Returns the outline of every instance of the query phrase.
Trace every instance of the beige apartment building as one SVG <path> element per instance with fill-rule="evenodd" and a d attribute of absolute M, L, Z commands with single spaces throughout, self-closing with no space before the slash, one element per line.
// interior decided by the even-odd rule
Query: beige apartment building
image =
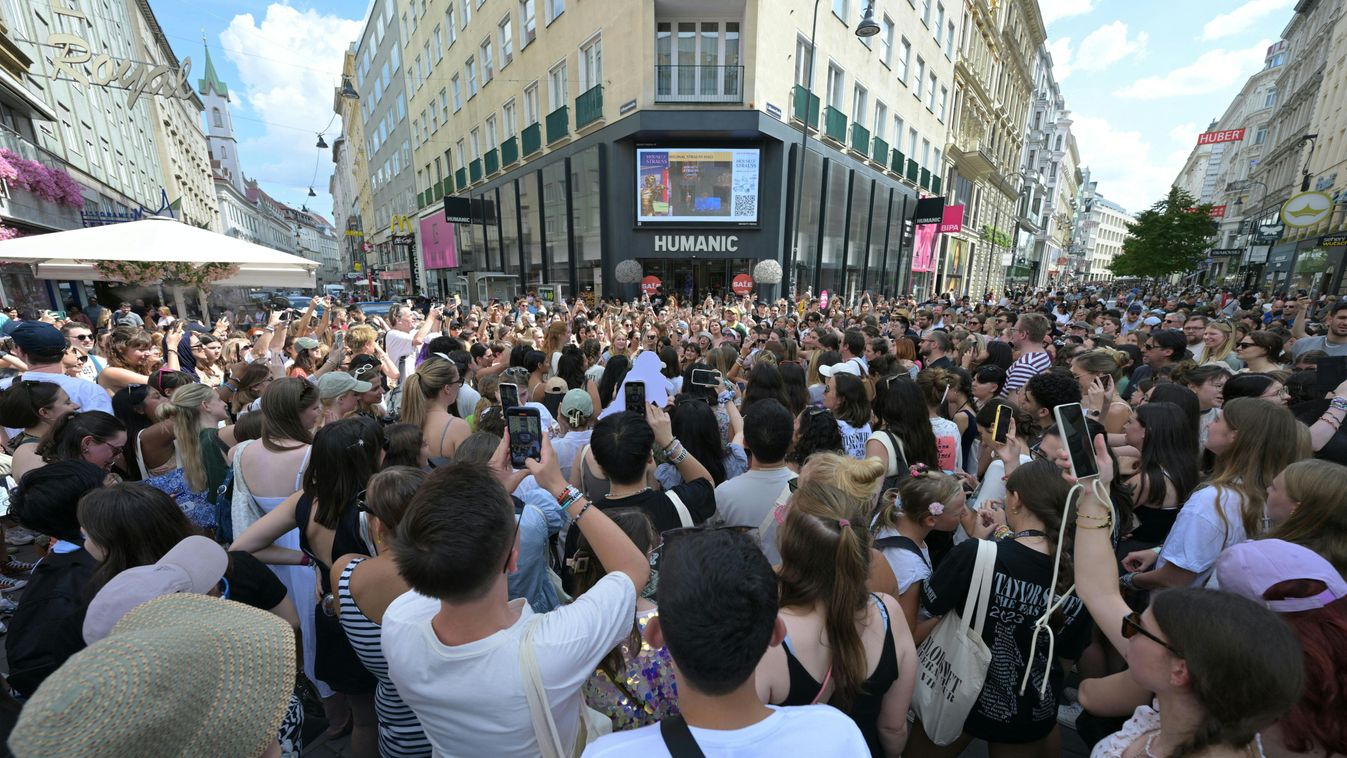
<path fill-rule="evenodd" d="M 988 290 L 1002 291 L 1007 270 L 1011 266 L 1020 190 L 1019 164 L 1023 148 L 1037 54 L 1047 35 L 1036 0 L 965 0 L 960 50 L 955 70 L 955 107 L 949 154 L 948 203 L 964 205 L 963 232 L 946 237 L 944 249 L 946 278 L 960 292 L 978 297 Z"/>
<path fill-rule="evenodd" d="M 364 246 L 364 219 L 372 219 L 374 212 L 374 198 L 369 171 L 369 161 L 359 97 L 343 97 L 343 87 L 356 79 L 357 58 L 354 43 L 343 57 L 343 86 L 335 87 L 333 93 L 333 110 L 340 118 L 342 131 L 332 144 L 334 171 L 329 183 L 329 190 L 333 200 L 333 216 L 339 240 L 342 273 L 358 273 L 367 278 L 369 261 Z M 362 289 L 369 287 L 367 279 L 358 279 L 363 285 Z"/>
<path fill-rule="evenodd" d="M 764 296 L 791 287 L 849 295 L 907 287 L 898 272 L 910 267 L 910 224 L 918 196 L 942 194 L 947 126 L 954 110 L 954 63 L 963 8 L 954 0 L 883 0 L 873 6 L 876 35 L 861 39 L 856 33 L 868 4 L 859 0 L 826 0 L 818 4 L 817 32 L 809 0 L 656 0 L 652 2 L 600 2 L 592 0 L 407 0 L 395 14 L 400 25 L 421 238 L 452 235 L 466 293 L 475 300 L 548 284 L 564 295 L 632 296 L 638 285 L 615 280 L 617 262 L 639 260 L 647 287 L 698 298 L 730 292 L 733 280 L 767 259 L 779 262 L 786 273 L 781 288 L 759 288 Z M 469 214 L 446 221 L 447 206 Z"/>

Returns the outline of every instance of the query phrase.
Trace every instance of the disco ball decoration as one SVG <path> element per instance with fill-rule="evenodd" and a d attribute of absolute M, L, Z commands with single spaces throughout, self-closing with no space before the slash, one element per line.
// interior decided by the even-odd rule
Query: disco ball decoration
<path fill-rule="evenodd" d="M 769 259 L 759 262 L 755 267 L 753 273 L 753 277 L 756 282 L 763 284 L 779 284 L 782 280 L 783 272 L 780 263 L 775 260 Z"/>
<path fill-rule="evenodd" d="M 619 262 L 615 269 L 615 276 L 618 282 L 625 283 L 636 283 L 642 280 L 643 274 L 643 270 L 641 265 L 638 261 L 629 259 Z"/>

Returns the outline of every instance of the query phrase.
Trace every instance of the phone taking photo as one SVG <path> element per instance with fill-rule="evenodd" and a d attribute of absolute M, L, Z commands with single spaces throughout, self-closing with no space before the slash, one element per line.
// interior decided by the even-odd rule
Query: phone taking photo
<path fill-rule="evenodd" d="M 509 451 L 512 467 L 516 469 L 524 469 L 527 458 L 541 461 L 541 451 L 542 433 L 540 411 L 535 408 L 516 406 L 505 411 L 509 442 Z"/>
<path fill-rule="evenodd" d="M 1078 479 L 1095 476 L 1099 473 L 1094 454 L 1094 449 L 1083 409 L 1079 402 L 1055 406 L 1054 413 L 1059 433 L 1068 450 L 1073 476 Z"/>
<path fill-rule="evenodd" d="M 625 405 L 625 411 L 639 414 L 644 418 L 645 412 L 645 383 L 642 381 L 628 381 L 625 385 L 624 393 Z"/>
<path fill-rule="evenodd" d="M 520 406 L 518 386 L 512 383 L 501 383 L 498 388 L 502 408 L 507 412 L 511 409 Z"/>
<path fill-rule="evenodd" d="M 721 387 L 722 379 L 719 371 L 712 369 L 694 369 L 691 373 L 690 381 L 693 386 L 697 386 L 718 389 Z"/>
<path fill-rule="evenodd" d="M 1013 413 L 1009 406 L 1003 404 L 997 406 L 994 422 L 994 438 L 995 442 L 1000 443 L 1006 442 Z"/>

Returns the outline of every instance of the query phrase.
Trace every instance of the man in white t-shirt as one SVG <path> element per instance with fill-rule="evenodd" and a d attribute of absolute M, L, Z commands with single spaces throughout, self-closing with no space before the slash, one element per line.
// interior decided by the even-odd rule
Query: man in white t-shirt
<path fill-rule="evenodd" d="M 794 417 L 778 400 L 765 399 L 751 404 L 744 418 L 744 444 L 751 454 L 749 471 L 724 481 L 714 489 L 718 513 L 713 519 L 719 524 L 759 528 L 771 517 L 777 497 L 796 475 L 785 465 L 784 460 L 793 438 Z M 779 564 L 780 560 L 775 544 L 763 540 L 762 547 L 770 562 Z M 759 538 L 766 537 L 767 530 L 759 530 Z"/>
<path fill-rule="evenodd" d="M 659 615 L 648 622 L 644 639 L 654 647 L 667 646 L 678 682 L 680 714 L 657 724 L 602 737 L 585 751 L 586 758 L 658 758 L 675 753 L 671 745 L 682 745 L 681 756 L 697 750 L 709 757 L 736 755 L 864 756 L 871 753 L 861 732 L 851 718 L 828 705 L 777 707 L 762 704 L 756 693 L 755 670 L 767 647 L 781 644 L 787 629 L 777 613 L 778 590 L 776 576 L 751 535 L 726 530 L 712 530 L 684 534 L 665 541 L 660 560 Z M 716 640 L 733 640 L 735 644 L 717 644 Z"/>
<path fill-rule="evenodd" d="M 413 312 L 410 307 L 403 305 L 392 305 L 389 312 L 390 328 L 385 335 L 385 352 L 394 365 L 398 366 L 403 380 L 416 368 L 405 360 L 415 354 L 432 328 L 438 328 L 442 310 L 441 305 L 432 308 L 428 317 L 422 321 L 419 327 L 413 332 Z"/>
<path fill-rule="evenodd" d="M 15 347 L 15 355 L 30 368 L 15 379 L 9 379 L 0 384 L 0 389 L 7 389 L 13 381 L 41 381 L 55 383 L 62 387 L 71 401 L 79 405 L 81 411 L 102 411 L 112 414 L 110 397 L 104 388 L 88 380 L 65 375 L 61 361 L 69 342 L 54 325 L 36 321 L 25 321 L 15 328 L 11 334 Z M 7 431 L 12 437 L 22 430 L 12 429 Z"/>
<path fill-rule="evenodd" d="M 507 435 L 488 466 L 458 461 L 436 470 L 413 499 L 392 543 L 399 573 L 412 589 L 392 603 L 383 617 L 381 638 L 391 680 L 417 717 L 437 755 L 538 756 L 540 740 L 560 743 L 568 755 L 580 734 L 583 699 L 580 691 L 600 661 L 632 632 L 637 591 L 649 580 L 649 560 L 618 527 L 563 479 L 546 435 L 542 437 L 541 461 L 526 459 L 527 471 L 511 471 Z M 517 569 L 520 547 L 513 503 L 509 495 L 528 472 L 561 503 L 608 573 L 573 603 L 551 612 L 536 615 L 523 599 L 509 600 L 507 575 Z M 556 728 L 554 734 L 543 719 L 532 719 L 527 693 L 539 679 Z M 537 665 L 532 671 L 522 663 L 529 648 Z"/>

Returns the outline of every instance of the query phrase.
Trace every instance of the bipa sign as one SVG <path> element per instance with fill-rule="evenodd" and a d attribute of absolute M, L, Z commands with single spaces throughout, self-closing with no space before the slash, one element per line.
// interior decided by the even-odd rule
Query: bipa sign
<path fill-rule="evenodd" d="M 701 252 L 737 252 L 739 248 L 739 238 L 735 235 L 656 235 L 654 239 L 654 252 L 682 252 L 686 253 Z"/>
<path fill-rule="evenodd" d="M 1198 146 L 1216 144 L 1221 143 L 1243 141 L 1246 129 L 1241 128 L 1239 129 L 1207 132 L 1199 135 L 1197 142 Z"/>

